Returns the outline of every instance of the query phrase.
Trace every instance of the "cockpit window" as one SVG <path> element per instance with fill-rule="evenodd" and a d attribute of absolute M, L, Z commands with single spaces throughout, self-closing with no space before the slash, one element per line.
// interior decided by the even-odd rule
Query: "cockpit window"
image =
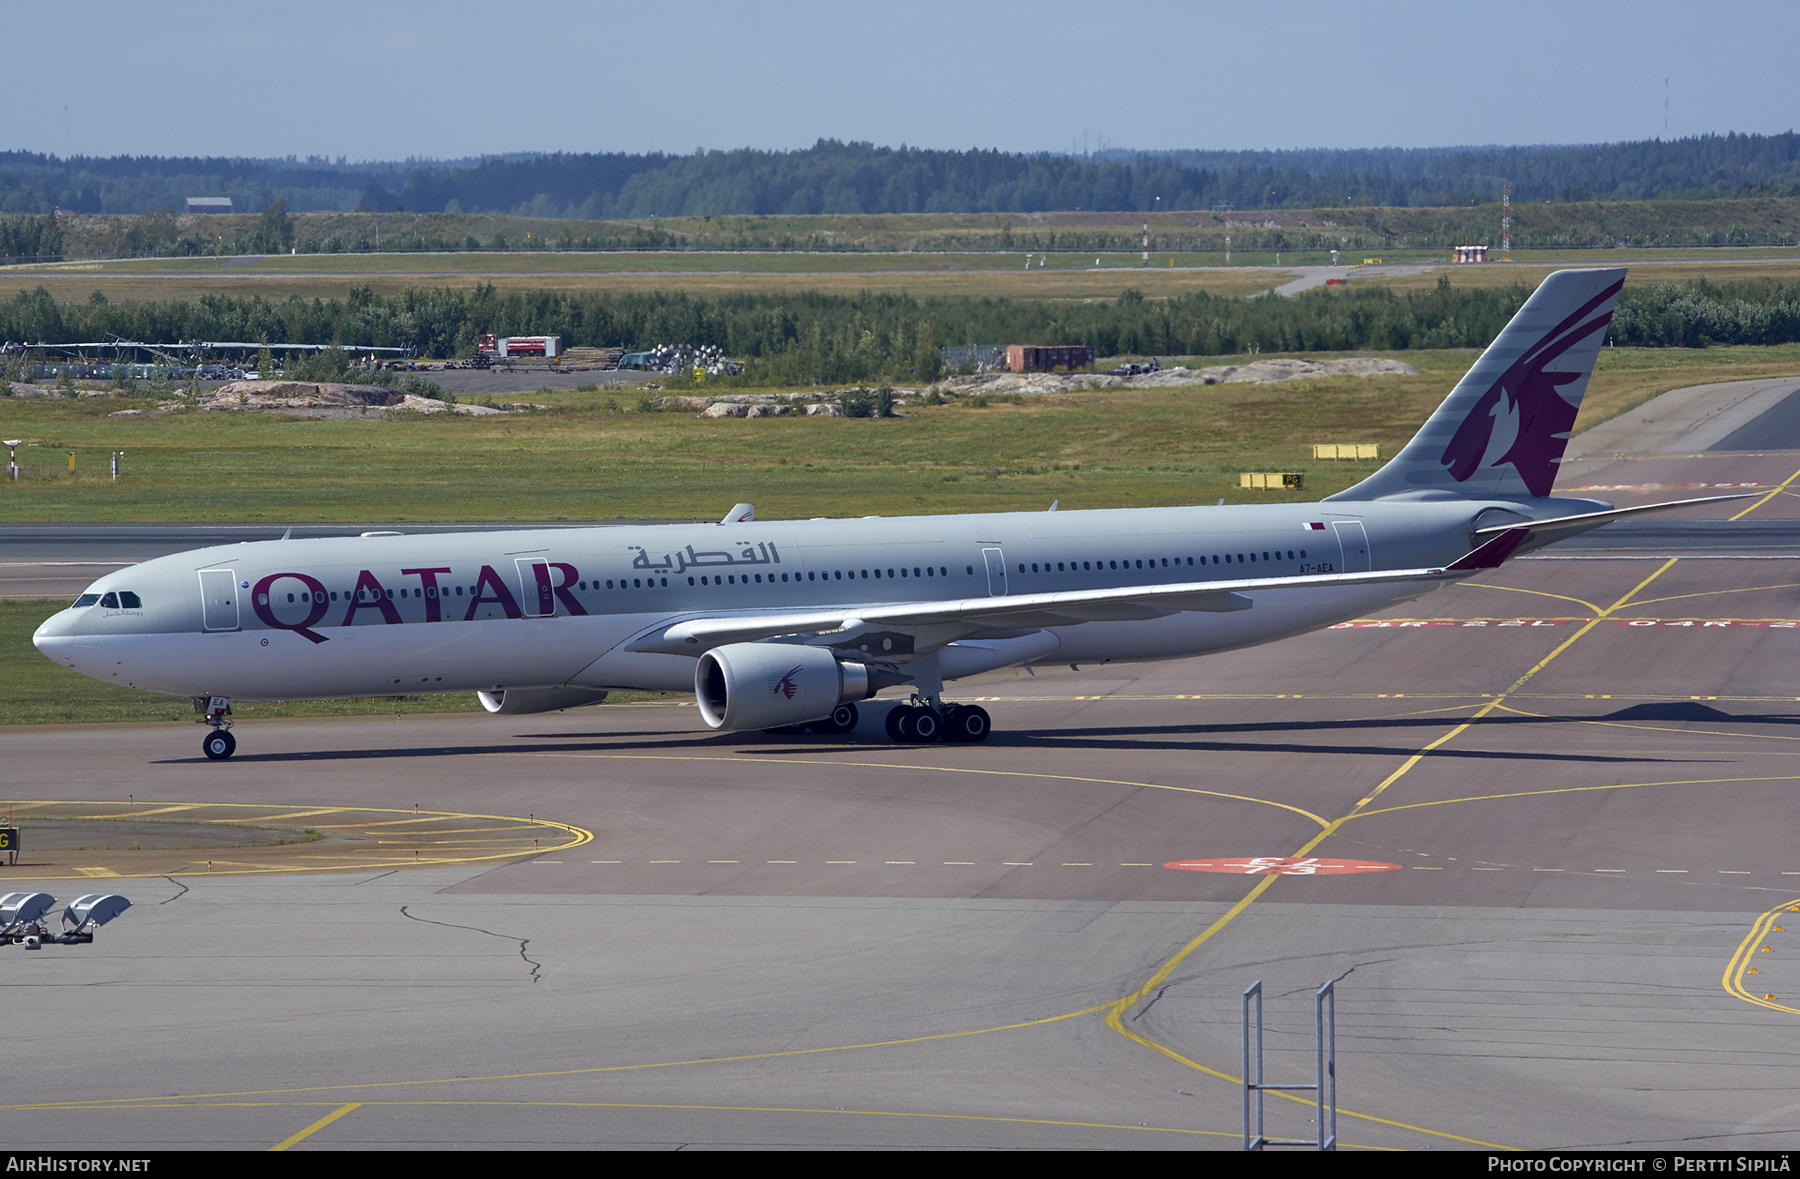
<path fill-rule="evenodd" d="M 119 595 L 121 608 L 130 609 L 142 609 L 142 604 L 138 595 L 130 591 L 119 591 Z"/>
<path fill-rule="evenodd" d="M 103 608 L 114 609 L 119 608 L 117 593 L 109 592 L 102 598 L 100 603 Z"/>
<path fill-rule="evenodd" d="M 101 600 L 99 594 L 88 593 L 79 596 L 77 600 L 72 604 L 71 608 L 81 608 L 93 606 Z"/>

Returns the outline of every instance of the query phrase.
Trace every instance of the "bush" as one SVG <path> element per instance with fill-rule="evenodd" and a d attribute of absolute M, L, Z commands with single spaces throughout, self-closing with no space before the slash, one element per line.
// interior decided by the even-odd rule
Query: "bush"
<path fill-rule="evenodd" d="M 400 383 L 400 388 L 406 393 L 454 404 L 454 397 L 447 395 L 443 387 L 431 379 L 415 374 L 408 374 Z"/>
<path fill-rule="evenodd" d="M 288 378 L 294 380 L 324 382 L 348 382 L 351 375 L 349 363 L 342 348 L 330 347 L 311 354 L 288 367 Z"/>
<path fill-rule="evenodd" d="M 884 385 L 873 391 L 865 389 L 847 390 L 839 395 L 838 403 L 846 417 L 884 418 L 894 416 L 895 397 L 892 388 Z"/>

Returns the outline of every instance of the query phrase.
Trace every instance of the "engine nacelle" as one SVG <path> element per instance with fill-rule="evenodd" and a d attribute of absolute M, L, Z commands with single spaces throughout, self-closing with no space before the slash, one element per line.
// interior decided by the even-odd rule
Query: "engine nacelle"
<path fill-rule="evenodd" d="M 736 643 L 714 648 L 700 656 L 694 677 L 698 709 L 710 728 L 722 730 L 774 728 L 828 717 L 839 704 L 873 696 L 867 669 L 863 664 L 842 662 L 825 648 L 777 643 Z"/>
<path fill-rule="evenodd" d="M 608 697 L 607 690 L 573 687 L 505 689 L 493 692 L 481 691 L 476 694 L 485 711 L 493 714 L 512 715 L 546 712 L 599 703 Z"/>

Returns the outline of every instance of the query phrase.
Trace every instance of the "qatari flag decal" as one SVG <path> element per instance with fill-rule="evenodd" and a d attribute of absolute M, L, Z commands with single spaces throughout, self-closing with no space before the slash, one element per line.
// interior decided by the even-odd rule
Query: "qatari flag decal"
<path fill-rule="evenodd" d="M 1326 527 L 1323 522 L 1308 522 L 1303 525 L 1303 530 L 1310 531 L 1324 531 Z"/>

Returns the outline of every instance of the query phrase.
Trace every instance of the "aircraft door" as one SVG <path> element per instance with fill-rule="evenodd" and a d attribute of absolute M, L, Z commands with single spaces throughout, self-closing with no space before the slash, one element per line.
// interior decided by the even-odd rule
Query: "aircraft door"
<path fill-rule="evenodd" d="M 521 606 L 524 617 L 551 617 L 557 612 L 550 569 L 546 561 L 535 559 L 516 559 L 521 591 Z"/>
<path fill-rule="evenodd" d="M 1005 562 L 1002 549 L 997 548 L 983 548 L 983 554 L 988 580 L 990 596 L 1006 596 L 1008 592 Z"/>
<path fill-rule="evenodd" d="M 1342 571 L 1347 573 L 1368 572 L 1372 566 L 1370 547 L 1362 521 L 1350 520 L 1333 521 L 1342 556 Z"/>
<path fill-rule="evenodd" d="M 213 569 L 199 571 L 203 611 L 203 631 L 235 631 L 239 626 L 238 592 L 235 571 L 227 569 Z"/>

